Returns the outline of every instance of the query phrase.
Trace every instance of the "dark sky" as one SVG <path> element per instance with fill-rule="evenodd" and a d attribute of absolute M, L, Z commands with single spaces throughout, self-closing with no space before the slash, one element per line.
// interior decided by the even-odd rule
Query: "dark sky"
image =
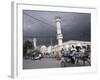
<path fill-rule="evenodd" d="M 23 13 L 23 39 L 25 40 L 30 39 L 28 40 L 32 40 L 33 37 L 37 37 L 37 44 L 40 45 L 48 45 L 53 44 L 53 45 L 57 44 L 56 31 L 56 22 L 55 20 L 57 16 L 61 17 L 61 28 L 63 36 L 63 40 L 64 42 L 66 41 L 73 40 L 86 41 L 90 41 L 91 39 L 91 14 L 89 13 L 82 13 L 66 12 L 62 12 L 46 11 L 38 11 L 28 10 L 24 10 Z"/>

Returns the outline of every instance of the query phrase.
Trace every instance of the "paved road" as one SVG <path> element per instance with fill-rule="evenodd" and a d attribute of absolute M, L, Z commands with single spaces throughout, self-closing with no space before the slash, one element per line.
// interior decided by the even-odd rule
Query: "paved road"
<path fill-rule="evenodd" d="M 57 60 L 53 58 L 44 58 L 40 60 L 24 60 L 23 63 L 23 69 L 33 69 L 46 68 L 54 68 L 61 67 L 60 60 Z M 80 64 L 67 64 L 67 67 L 72 67 L 79 66 L 83 66 L 81 61 Z M 89 64 L 87 62 L 85 66 L 89 66 Z"/>
<path fill-rule="evenodd" d="M 53 68 L 60 67 L 60 61 L 52 58 L 44 58 L 40 60 L 24 60 L 23 63 L 23 69 L 30 69 L 43 68 Z"/>

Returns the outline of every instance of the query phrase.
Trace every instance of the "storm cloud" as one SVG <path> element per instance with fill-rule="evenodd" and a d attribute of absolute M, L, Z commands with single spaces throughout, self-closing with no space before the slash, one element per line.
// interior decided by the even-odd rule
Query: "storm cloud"
<path fill-rule="evenodd" d="M 27 10 L 23 10 L 23 39 L 25 40 L 29 40 L 27 39 L 32 40 L 35 36 L 37 39 L 37 45 L 51 45 L 52 42 L 52 46 L 53 45 L 57 44 L 57 35 L 56 24 L 56 20 L 55 20 L 57 16 L 61 17 L 61 28 L 63 36 L 63 42 L 71 40 L 86 41 L 91 41 L 91 14 L 89 13 L 83 13 L 67 12 L 63 12 L 47 11 L 43 11 Z"/>

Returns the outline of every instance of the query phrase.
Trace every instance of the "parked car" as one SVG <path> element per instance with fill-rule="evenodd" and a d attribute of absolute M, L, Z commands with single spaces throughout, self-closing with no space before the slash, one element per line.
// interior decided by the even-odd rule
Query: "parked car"
<path fill-rule="evenodd" d="M 32 54 L 32 58 L 30 59 L 35 60 L 41 60 L 43 58 L 43 54 L 41 52 L 37 51 L 33 51 Z"/>

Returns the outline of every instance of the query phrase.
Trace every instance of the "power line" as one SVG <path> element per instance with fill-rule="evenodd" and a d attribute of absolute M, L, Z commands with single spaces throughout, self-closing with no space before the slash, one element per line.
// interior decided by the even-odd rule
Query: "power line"
<path fill-rule="evenodd" d="M 51 32 L 50 34 L 52 35 L 46 36 L 40 36 L 36 34 L 35 35 L 36 38 L 48 38 L 49 36 L 50 40 L 50 43 L 52 46 L 53 42 L 53 37 L 55 37 L 54 34 L 53 36 Z M 55 27 L 54 26 L 43 21 L 32 16 L 24 12 L 24 14 L 36 20 L 41 22 L 50 26 L 51 26 Z M 52 29 L 53 30 L 56 32 L 56 30 Z M 48 28 L 51 29 L 50 27 Z M 29 36 L 28 35 L 28 37 L 29 37 Z M 31 36 L 30 35 L 30 37 L 31 37 Z"/>
<path fill-rule="evenodd" d="M 54 28 L 54 26 L 41 20 L 36 18 L 37 17 L 34 17 L 24 12 L 24 14 L 36 20 L 41 22 L 50 26 L 53 26 Z M 52 29 L 50 27 L 47 28 Z M 54 30 L 53 28 L 52 30 Z"/>

